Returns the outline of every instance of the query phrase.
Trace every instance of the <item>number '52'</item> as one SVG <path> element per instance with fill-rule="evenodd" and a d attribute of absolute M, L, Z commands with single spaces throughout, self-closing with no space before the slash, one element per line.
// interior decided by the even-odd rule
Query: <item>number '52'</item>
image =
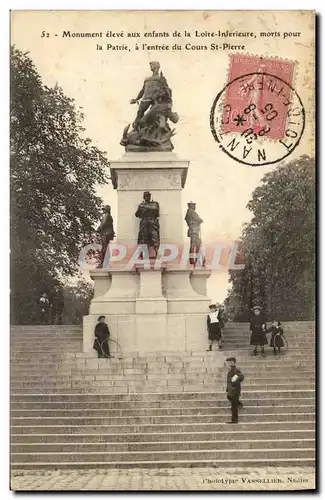
<path fill-rule="evenodd" d="M 42 31 L 41 37 L 49 37 L 50 35 L 48 32 L 44 31 Z"/>

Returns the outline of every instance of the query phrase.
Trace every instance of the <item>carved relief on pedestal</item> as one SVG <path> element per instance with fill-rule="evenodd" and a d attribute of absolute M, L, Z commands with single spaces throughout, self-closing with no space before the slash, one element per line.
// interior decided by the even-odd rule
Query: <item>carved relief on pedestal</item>
<path fill-rule="evenodd" d="M 169 172 L 162 169 L 158 169 L 153 171 L 143 170 L 137 170 L 136 172 L 132 173 L 125 171 L 118 171 L 118 190 L 150 190 L 159 189 L 163 190 L 178 189 L 182 189 L 181 182 L 181 170 L 174 170 Z"/>

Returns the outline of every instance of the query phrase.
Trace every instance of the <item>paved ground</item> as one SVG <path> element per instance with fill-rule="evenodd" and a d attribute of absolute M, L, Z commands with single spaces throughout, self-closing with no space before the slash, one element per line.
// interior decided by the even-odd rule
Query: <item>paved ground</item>
<path fill-rule="evenodd" d="M 202 468 L 194 469 L 190 468 L 160 469 L 131 469 L 109 470 L 105 469 L 91 470 L 37 471 L 39 472 L 14 471 L 11 476 L 11 489 L 15 491 L 56 490 L 73 490 L 77 491 L 86 490 L 129 490 L 133 491 L 144 490 L 192 490 L 196 491 L 205 490 L 303 490 L 315 488 L 315 470 L 309 467 L 293 468 L 274 467 L 249 469 L 237 468 L 230 469 Z"/>

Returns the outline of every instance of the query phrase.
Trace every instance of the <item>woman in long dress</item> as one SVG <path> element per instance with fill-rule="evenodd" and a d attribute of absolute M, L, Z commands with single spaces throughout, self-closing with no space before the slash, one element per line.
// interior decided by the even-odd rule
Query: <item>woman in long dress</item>
<path fill-rule="evenodd" d="M 253 355 L 256 355 L 258 346 L 261 346 L 261 353 L 264 357 L 265 353 L 264 350 L 264 346 L 268 344 L 266 333 L 266 321 L 264 315 L 261 314 L 261 309 L 258 305 L 253 308 L 253 315 L 251 319 L 250 326 L 250 345 L 255 345 Z"/>

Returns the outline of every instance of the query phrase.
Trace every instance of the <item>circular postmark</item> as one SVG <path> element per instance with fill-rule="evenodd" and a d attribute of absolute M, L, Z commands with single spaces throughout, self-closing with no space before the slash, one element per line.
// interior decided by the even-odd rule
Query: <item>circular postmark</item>
<path fill-rule="evenodd" d="M 281 161 L 291 154 L 300 142 L 305 126 L 305 111 L 301 99 L 292 85 L 275 75 L 259 72 L 254 72 L 237 77 L 228 83 L 215 98 L 210 112 L 210 125 L 211 131 L 220 149 L 230 157 L 240 163 L 251 166 L 259 166 L 273 164 Z"/>

